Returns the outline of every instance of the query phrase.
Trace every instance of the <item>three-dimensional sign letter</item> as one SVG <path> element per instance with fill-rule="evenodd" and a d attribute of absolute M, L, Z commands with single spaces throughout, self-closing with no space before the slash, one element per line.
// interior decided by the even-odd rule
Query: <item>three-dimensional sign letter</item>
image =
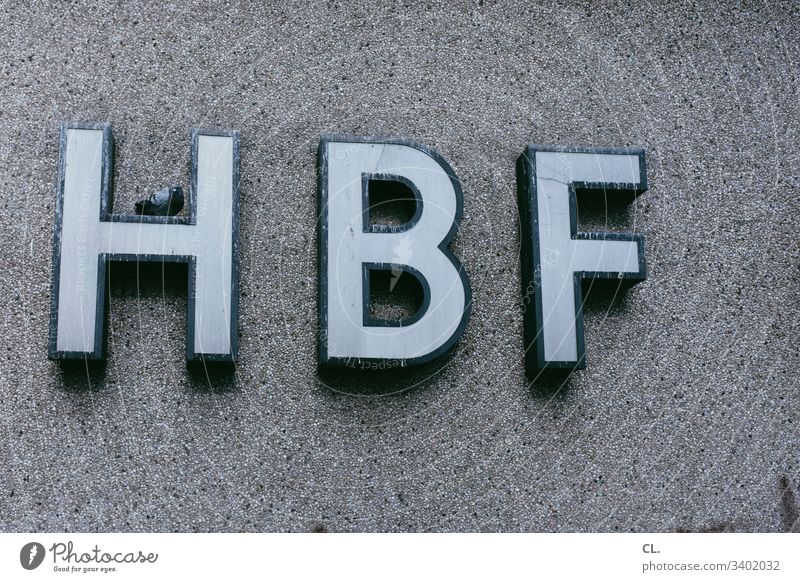
<path fill-rule="evenodd" d="M 426 362 L 445 352 L 457 341 L 468 321 L 471 304 L 471 291 L 465 271 L 447 247 L 457 231 L 462 209 L 462 193 L 456 176 L 445 160 L 430 148 L 408 141 L 352 137 L 323 136 L 319 148 L 319 185 L 320 247 L 319 298 L 320 320 L 319 358 L 321 364 L 346 365 L 355 361 L 376 361 L 397 360 L 402 365 Z M 369 276 L 372 269 L 408 273 L 419 280 L 423 294 L 422 305 L 413 316 L 403 320 L 376 320 L 369 316 Z M 399 182 L 414 193 L 416 213 L 405 225 L 370 224 L 368 188 L 379 181 Z"/>
<path fill-rule="evenodd" d="M 530 375 L 539 370 L 553 368 L 581 368 L 585 366 L 585 354 L 581 286 L 582 279 L 619 279 L 634 283 L 646 279 L 643 236 L 631 234 L 577 232 L 576 189 L 611 195 L 637 195 L 647 189 L 644 150 L 557 147 L 530 145 L 517 161 L 518 200 L 521 218 L 521 251 L 523 294 L 525 306 L 524 327 L 526 369 Z"/>
<path fill-rule="evenodd" d="M 49 355 L 50 359 L 101 359 L 105 356 L 104 323 L 106 308 L 106 272 L 109 261 L 184 262 L 188 264 L 188 305 L 186 351 L 186 361 L 234 361 L 237 353 L 239 187 L 239 137 L 236 131 L 192 130 L 189 216 L 140 216 L 112 214 L 113 137 L 110 124 L 64 124 L 61 129 L 54 246 Z"/>

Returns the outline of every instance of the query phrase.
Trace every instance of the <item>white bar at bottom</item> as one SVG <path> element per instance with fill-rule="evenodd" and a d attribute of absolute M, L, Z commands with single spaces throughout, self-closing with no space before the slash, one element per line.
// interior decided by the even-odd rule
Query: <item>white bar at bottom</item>
<path fill-rule="evenodd" d="M 40 534 L 0 534 L 0 580 L 177 580 L 195 576 L 203 580 L 346 580 L 378 582 L 385 580 L 489 580 L 591 580 L 596 578 L 622 580 L 799 580 L 800 538 L 797 534 L 330 534 Z M 29 542 L 39 542 L 45 549 L 45 558 L 35 570 L 23 569 L 21 550 Z"/>

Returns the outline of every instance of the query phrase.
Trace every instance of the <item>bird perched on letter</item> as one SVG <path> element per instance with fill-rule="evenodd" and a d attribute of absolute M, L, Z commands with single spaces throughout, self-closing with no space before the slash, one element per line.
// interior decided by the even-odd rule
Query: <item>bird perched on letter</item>
<path fill-rule="evenodd" d="M 135 206 L 137 214 L 142 215 L 169 216 L 173 216 L 179 213 L 183 207 L 184 201 L 184 196 L 183 189 L 179 186 L 172 186 L 163 189 L 156 192 L 147 199 L 136 202 Z"/>

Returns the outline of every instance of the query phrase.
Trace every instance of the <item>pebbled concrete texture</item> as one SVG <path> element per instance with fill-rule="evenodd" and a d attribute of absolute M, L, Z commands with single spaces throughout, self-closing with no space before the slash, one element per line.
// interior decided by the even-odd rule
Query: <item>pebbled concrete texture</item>
<path fill-rule="evenodd" d="M 573 2 L 563 7 L 539 2 L 287 3 L 273 8 L 241 3 L 5 3 L 0 4 L 0 303 L 0 531 L 781 531 L 796 529 L 800 463 L 798 431 L 798 187 L 800 183 L 799 9 L 796 3 Z M 436 148 L 458 173 L 465 194 L 463 224 L 452 247 L 470 275 L 474 297 L 472 320 L 453 354 L 409 373 L 319 375 L 316 364 L 315 152 L 320 133 L 408 137 Z M 46 359 L 58 128 L 60 121 L 110 121 L 117 141 L 115 210 L 132 211 L 134 201 L 167 184 L 187 183 L 190 129 L 201 126 L 241 130 L 241 261 L 240 362 L 233 373 L 185 368 L 185 272 L 112 270 L 107 364 L 96 369 L 62 367 Z M 568 377 L 524 378 L 514 161 L 528 143 L 646 147 L 650 189 L 629 207 L 607 211 L 601 204 L 580 215 L 582 228 L 645 233 L 649 279 L 622 296 L 589 297 L 586 313 L 587 368 Z"/>

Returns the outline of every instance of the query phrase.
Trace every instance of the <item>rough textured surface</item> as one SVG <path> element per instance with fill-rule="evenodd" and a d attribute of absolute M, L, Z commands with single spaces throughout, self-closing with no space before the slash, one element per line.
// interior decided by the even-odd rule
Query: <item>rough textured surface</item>
<path fill-rule="evenodd" d="M 798 5 L 752 1 L 729 6 L 651 2 L 539 5 L 528 2 L 429 3 L 411 8 L 370 2 L 259 8 L 247 5 L 130 2 L 124 7 L 3 2 L 0 6 L 0 273 L 0 530 L 532 530 L 557 531 L 785 530 L 794 527 L 800 471 L 798 445 L 798 195 L 800 160 Z M 66 121 L 111 121 L 117 139 L 116 210 L 132 212 L 134 201 L 167 184 L 186 184 L 190 129 L 198 125 L 242 131 L 241 363 L 231 375 L 186 369 L 183 359 L 186 297 L 180 271 L 137 273 L 120 267 L 113 278 L 107 366 L 99 370 L 62 368 L 46 359 L 58 123 Z M 438 149 L 462 179 L 466 212 L 453 249 L 471 276 L 475 303 L 471 322 L 454 355 L 410 374 L 319 376 L 316 366 L 315 148 L 322 132 L 409 137 Z M 592 299 L 586 314 L 588 368 L 565 381 L 546 377 L 527 383 L 522 371 L 522 330 L 514 160 L 529 142 L 647 148 L 650 190 L 627 209 L 607 215 L 601 206 L 580 217 L 584 227 L 634 230 L 646 234 L 649 279 L 618 300 Z"/>

